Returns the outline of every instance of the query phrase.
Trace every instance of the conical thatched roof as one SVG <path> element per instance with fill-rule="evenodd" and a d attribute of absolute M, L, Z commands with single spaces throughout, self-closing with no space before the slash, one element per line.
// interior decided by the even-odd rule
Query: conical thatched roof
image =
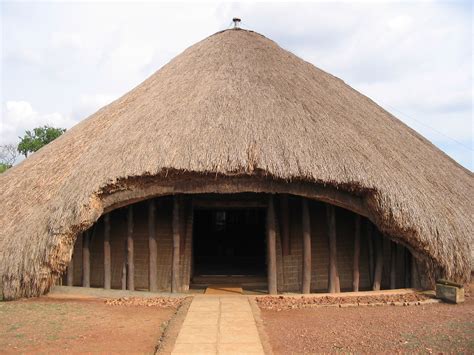
<path fill-rule="evenodd" d="M 335 77 L 322 71 L 281 48 L 270 40 L 254 32 L 242 30 L 228 30 L 216 34 L 192 46 L 133 90 L 80 123 L 61 137 L 0 176 L 2 211 L 0 218 L 0 269 L 3 273 L 3 290 L 6 298 L 37 295 L 48 290 L 52 282 L 66 267 L 76 235 L 96 221 L 105 209 L 149 196 L 179 191 L 177 185 L 202 187 L 192 179 L 240 179 L 280 182 L 303 183 L 349 193 L 362 201 L 368 215 L 381 230 L 409 247 L 427 263 L 433 277 L 441 276 L 463 282 L 470 276 L 470 237 L 474 235 L 472 206 L 474 186 L 473 176 L 426 140 L 373 102 Z M 244 190 L 255 191 L 251 184 Z"/>

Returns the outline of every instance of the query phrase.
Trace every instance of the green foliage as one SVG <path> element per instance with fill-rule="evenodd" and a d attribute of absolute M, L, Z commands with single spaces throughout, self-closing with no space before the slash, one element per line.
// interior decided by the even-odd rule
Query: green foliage
<path fill-rule="evenodd" d="M 0 163 L 0 173 L 3 173 L 4 172 L 12 166 L 4 163 Z"/>
<path fill-rule="evenodd" d="M 16 161 L 19 154 L 16 144 L 4 144 L 0 145 L 0 173 L 4 172 L 15 164 Z"/>
<path fill-rule="evenodd" d="M 26 157 L 31 153 L 35 152 L 45 145 L 57 138 L 64 133 L 66 129 L 50 127 L 51 126 L 44 126 L 33 129 L 33 132 L 29 131 L 26 131 L 23 137 L 18 145 L 18 151 Z"/>

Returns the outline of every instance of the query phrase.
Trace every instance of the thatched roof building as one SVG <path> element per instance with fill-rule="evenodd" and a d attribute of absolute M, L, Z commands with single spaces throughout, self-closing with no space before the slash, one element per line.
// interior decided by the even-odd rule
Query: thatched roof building
<path fill-rule="evenodd" d="M 469 279 L 471 267 L 470 245 L 474 230 L 472 202 L 474 198 L 474 181 L 472 173 L 460 166 L 429 142 L 372 101 L 337 78 L 304 61 L 263 36 L 248 30 L 227 30 L 213 35 L 187 49 L 133 90 L 83 121 L 24 161 L 0 176 L 2 211 L 0 215 L 0 269 L 2 273 L 4 298 L 42 295 L 66 269 L 77 236 L 96 222 L 103 213 L 150 197 L 176 194 L 262 192 L 291 194 L 325 202 L 348 209 L 366 217 L 392 240 L 405 246 L 424 264 L 430 281 L 441 276 L 461 283 Z"/>

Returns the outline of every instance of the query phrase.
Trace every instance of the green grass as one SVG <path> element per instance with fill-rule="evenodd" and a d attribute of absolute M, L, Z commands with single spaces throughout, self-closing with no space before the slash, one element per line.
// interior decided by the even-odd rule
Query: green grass
<path fill-rule="evenodd" d="M 38 341 L 54 342 L 60 339 L 64 330 L 69 324 L 71 317 L 73 317 L 78 321 L 87 317 L 84 307 L 76 304 L 64 303 L 2 302 L 0 305 L 0 334 L 5 335 L 0 337 L 0 350 L 9 344 L 15 344 L 19 347 L 31 345 L 31 334 L 37 332 Z"/>
<path fill-rule="evenodd" d="M 10 326 L 7 330 L 8 332 L 12 332 L 16 331 L 21 328 L 21 325 L 19 324 L 14 324 Z"/>
<path fill-rule="evenodd" d="M 434 351 L 449 352 L 453 345 L 457 343 L 462 344 L 468 349 L 474 349 L 474 339 L 471 334 L 474 334 L 474 321 L 458 322 L 451 322 L 444 324 L 434 333 L 428 333 L 422 329 L 420 329 L 419 333 L 406 333 L 402 334 L 402 343 L 409 351 L 422 352 Z"/>
<path fill-rule="evenodd" d="M 58 301 L 54 300 L 38 300 L 32 299 L 0 303 L 0 353 L 5 350 L 21 349 L 26 352 L 37 351 L 37 349 L 55 349 L 56 352 L 65 347 L 84 345 L 89 339 L 95 328 L 105 327 L 104 329 L 123 328 L 128 327 L 127 318 L 122 319 L 122 315 L 119 309 L 102 305 L 98 303 Z M 105 346 L 102 340 L 95 340 L 101 346 Z M 116 323 L 110 321 L 114 319 Z M 111 319 L 106 318 L 110 315 Z M 127 317 L 131 315 L 127 313 Z"/>

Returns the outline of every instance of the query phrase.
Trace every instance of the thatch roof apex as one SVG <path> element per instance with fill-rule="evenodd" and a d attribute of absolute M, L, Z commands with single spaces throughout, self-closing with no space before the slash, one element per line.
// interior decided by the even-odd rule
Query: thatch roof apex
<path fill-rule="evenodd" d="M 401 242 L 426 259 L 434 274 L 458 281 L 465 281 L 469 275 L 471 238 L 474 234 L 472 208 L 474 185 L 472 173 L 463 168 L 422 137 L 366 97 L 333 76 L 302 60 L 261 35 L 248 30 L 226 30 L 211 36 L 187 49 L 129 93 L 100 110 L 0 177 L 0 198 L 4 205 L 0 219 L 0 270 L 3 274 L 5 296 L 10 297 L 38 294 L 48 289 L 53 279 L 65 268 L 77 233 L 92 224 L 108 206 L 104 196 L 117 192 L 110 186 L 119 186 L 133 195 L 137 185 L 127 186 L 126 180 L 155 177 L 162 186 L 173 184 L 166 172 L 173 171 L 173 181 L 179 181 L 179 174 L 220 177 L 241 176 L 277 181 L 298 182 L 328 186 L 362 198 L 372 220 L 386 233 Z M 136 192 L 136 197 L 144 198 L 143 193 Z M 174 190 L 164 188 L 153 193 Z"/>

